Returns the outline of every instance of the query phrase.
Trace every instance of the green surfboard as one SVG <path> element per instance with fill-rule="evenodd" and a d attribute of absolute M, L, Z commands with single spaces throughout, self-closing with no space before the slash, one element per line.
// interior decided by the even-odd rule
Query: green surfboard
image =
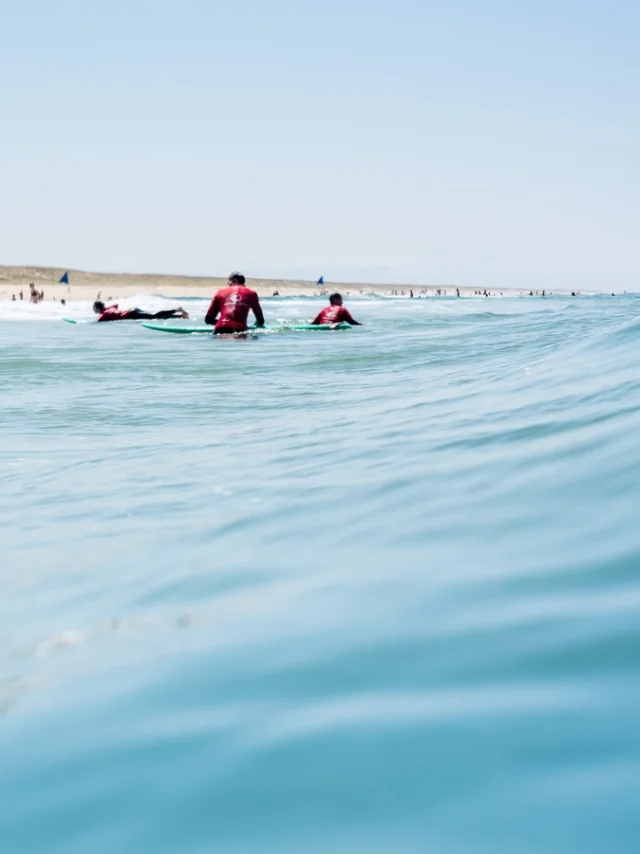
<path fill-rule="evenodd" d="M 344 323 L 333 325 L 289 324 L 276 326 L 254 327 L 246 331 L 251 334 L 264 334 L 284 332 L 325 331 L 334 331 L 351 329 L 350 324 Z M 176 326 L 148 323 L 141 323 L 144 328 L 156 331 L 177 334 L 213 334 L 213 327 L 208 325 L 196 326 Z"/>
<path fill-rule="evenodd" d="M 77 319 L 64 317 L 61 319 L 65 322 L 72 324 L 94 324 L 98 323 L 97 319 Z M 134 318 L 124 318 L 126 319 L 117 322 L 125 322 L 129 324 L 134 323 L 139 323 L 141 320 Z"/>

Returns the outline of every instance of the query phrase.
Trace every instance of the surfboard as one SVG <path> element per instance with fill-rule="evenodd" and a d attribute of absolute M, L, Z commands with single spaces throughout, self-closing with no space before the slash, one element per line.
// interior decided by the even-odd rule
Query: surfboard
<path fill-rule="evenodd" d="M 277 326 L 253 327 L 246 331 L 251 334 L 264 334 L 280 332 L 333 331 L 351 329 L 350 324 L 341 323 L 336 325 L 287 324 Z M 208 325 L 198 326 L 176 326 L 148 323 L 144 323 L 140 324 L 145 328 L 154 331 L 164 332 L 176 334 L 213 334 L 213 327 Z"/>
<path fill-rule="evenodd" d="M 82 325 L 90 324 L 94 325 L 98 322 L 96 319 L 78 318 L 73 318 L 63 317 L 62 320 L 67 323 L 71 324 Z"/>
<path fill-rule="evenodd" d="M 77 319 L 64 317 L 61 319 L 65 322 L 72 324 L 94 324 L 98 323 L 98 319 Z M 125 318 L 116 322 L 125 322 L 129 324 L 134 323 L 140 323 L 140 320 L 135 318 Z M 110 323 L 114 323 L 111 320 Z"/>

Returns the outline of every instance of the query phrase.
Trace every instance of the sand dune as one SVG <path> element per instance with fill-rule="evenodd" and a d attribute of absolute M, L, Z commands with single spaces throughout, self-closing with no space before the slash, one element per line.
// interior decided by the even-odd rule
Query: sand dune
<path fill-rule="evenodd" d="M 99 292 L 104 300 L 117 300 L 144 293 L 163 295 L 170 297 L 191 296 L 209 297 L 227 282 L 227 276 L 200 277 L 158 274 L 99 273 L 55 268 L 20 266 L 0 266 L 0 299 L 10 299 L 22 289 L 24 298 L 28 299 L 30 282 L 34 284 L 38 291 L 44 290 L 44 299 L 89 300 L 96 299 Z M 247 285 L 255 290 L 262 296 L 271 296 L 276 290 L 281 296 L 312 295 L 337 290 L 348 296 L 372 293 L 387 294 L 395 291 L 408 295 L 412 287 L 416 297 L 420 294 L 432 296 L 440 292 L 452 296 L 456 291 L 456 286 L 451 284 L 409 285 L 374 285 L 366 283 L 345 283 L 325 282 L 323 292 L 315 282 L 299 280 L 247 278 Z M 529 291 L 520 289 L 495 288 L 490 291 L 492 296 L 503 294 L 515 295 Z M 477 287 L 459 286 L 460 294 L 466 296 L 478 292 Z M 69 273 L 70 285 L 58 284 L 65 271 Z"/>

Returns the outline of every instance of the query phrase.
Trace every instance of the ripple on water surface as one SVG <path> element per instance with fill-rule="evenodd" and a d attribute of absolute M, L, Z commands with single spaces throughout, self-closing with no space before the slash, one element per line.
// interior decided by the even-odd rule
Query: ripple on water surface
<path fill-rule="evenodd" d="M 12 316 L 0 323 L 0 392 L 3 418 L 1 514 L 4 552 L 0 606 L 0 849 L 21 852 L 368 852 L 627 852 L 636 848 L 640 786 L 637 671 L 640 541 L 636 519 L 640 496 L 640 359 L 636 298 L 353 301 L 353 313 L 368 326 L 342 334 L 275 335 L 243 342 L 153 334 L 133 325 L 100 327 Z M 285 319 L 306 318 L 317 309 L 312 300 L 273 300 L 266 310 Z"/>

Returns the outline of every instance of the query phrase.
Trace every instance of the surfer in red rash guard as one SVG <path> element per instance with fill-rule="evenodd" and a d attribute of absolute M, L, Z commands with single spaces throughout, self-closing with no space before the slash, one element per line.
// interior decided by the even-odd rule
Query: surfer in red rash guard
<path fill-rule="evenodd" d="M 229 278 L 227 287 L 220 289 L 213 298 L 205 317 L 205 323 L 214 326 L 214 334 L 229 334 L 246 332 L 249 310 L 254 312 L 257 327 L 264 327 L 264 317 L 257 293 L 245 286 L 245 276 L 239 273 L 232 273 Z"/>
<path fill-rule="evenodd" d="M 362 325 L 353 318 L 348 310 L 342 306 L 342 297 L 339 293 L 335 293 L 330 296 L 330 305 L 321 311 L 312 322 L 312 325 L 325 325 L 341 323 L 347 323 L 351 325 Z"/>
<path fill-rule="evenodd" d="M 158 319 L 181 318 L 188 318 L 188 313 L 181 308 L 164 310 L 153 313 L 146 312 L 138 308 L 126 309 L 119 310 L 117 303 L 106 307 L 103 302 L 96 300 L 93 305 L 93 310 L 98 316 L 97 321 L 102 322 L 124 320 L 141 320 Z"/>

